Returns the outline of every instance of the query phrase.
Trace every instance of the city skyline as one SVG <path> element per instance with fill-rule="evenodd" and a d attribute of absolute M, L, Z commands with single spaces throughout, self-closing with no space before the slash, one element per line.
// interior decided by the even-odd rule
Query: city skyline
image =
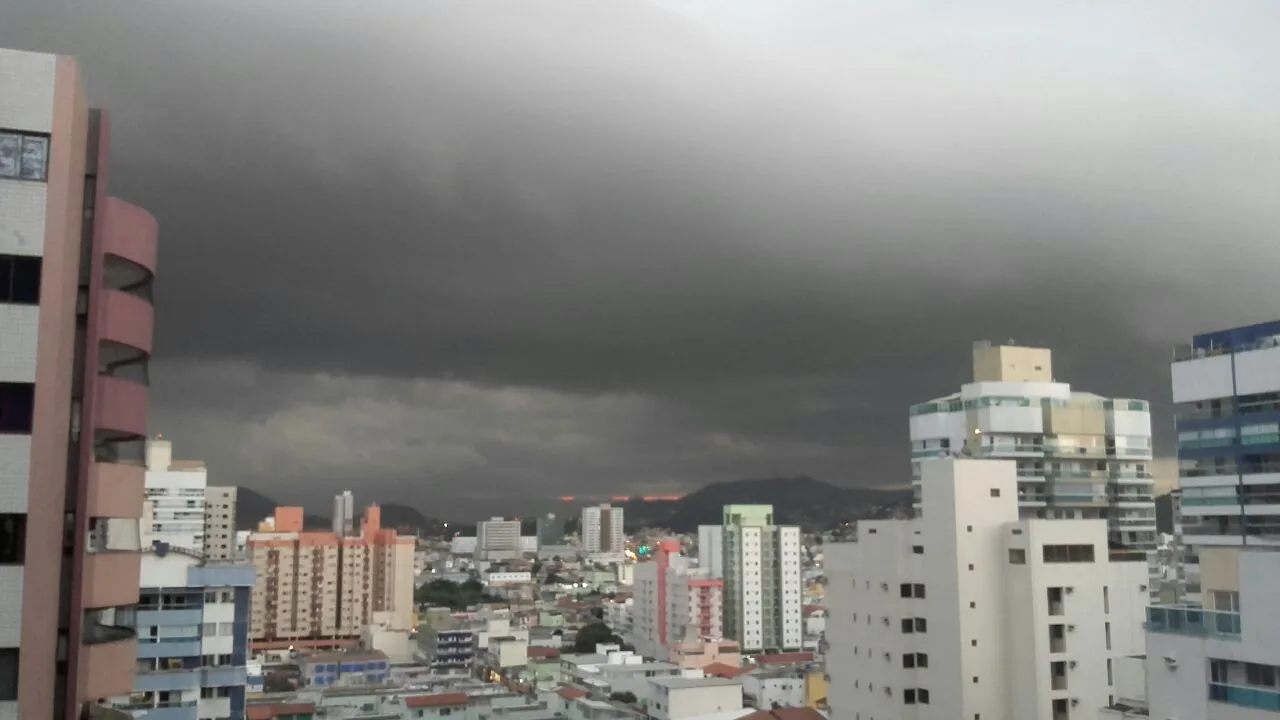
<path fill-rule="evenodd" d="M 1280 112 L 1263 70 L 1278 58 L 1264 36 L 1280 9 L 1248 2 L 1204 15 L 1185 3 L 1049 9 L 978 0 L 962 16 L 878 0 L 856 3 L 816 31 L 809 21 L 833 9 L 800 2 L 766 32 L 713 1 L 694 18 L 631 1 L 600 11 L 578 2 L 546 0 L 525 13 L 489 4 L 379 2 L 362 26 L 345 0 L 301 14 L 272 3 L 1 1 L 0 45 L 79 56 L 92 103 L 118 109 L 112 192 L 153 212 L 166 230 L 150 430 L 173 437 L 222 481 L 318 508 L 344 488 L 383 502 L 432 503 L 452 515 L 518 495 L 685 492 L 711 481 L 806 474 L 837 485 L 903 485 L 909 477 L 906 406 L 953 390 L 966 376 L 969 343 L 983 338 L 1053 348 L 1060 379 L 1108 396 L 1150 399 L 1156 458 L 1174 455 L 1168 369 L 1172 348 L 1196 332 L 1270 319 L 1254 298 L 1270 289 L 1264 240 L 1280 218 L 1258 189 L 1275 185 L 1273 121 Z M 841 32 L 859 39 L 857 52 L 831 47 Z"/>

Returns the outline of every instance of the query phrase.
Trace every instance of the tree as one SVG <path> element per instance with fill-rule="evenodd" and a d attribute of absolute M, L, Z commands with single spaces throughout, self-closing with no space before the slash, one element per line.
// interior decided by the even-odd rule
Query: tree
<path fill-rule="evenodd" d="M 615 692 L 610 695 L 608 699 L 627 704 L 634 704 L 637 702 L 637 698 L 634 693 L 627 691 L 620 692 Z"/>
<path fill-rule="evenodd" d="M 567 580 L 559 575 L 552 573 L 546 579 L 544 584 L 550 585 L 559 584 L 566 584 Z"/>
<path fill-rule="evenodd" d="M 582 627 L 577 633 L 573 648 L 575 653 L 594 653 L 598 644 L 622 644 L 622 639 L 618 636 L 603 622 L 593 622 Z"/>
<path fill-rule="evenodd" d="M 437 579 L 419 587 L 415 593 L 415 601 L 420 604 L 442 606 L 455 610 L 462 610 L 482 602 L 492 602 L 500 600 L 485 593 L 482 584 L 474 580 L 468 580 L 460 585 L 449 580 Z"/>
<path fill-rule="evenodd" d="M 269 693 L 290 692 L 296 689 L 294 684 L 286 674 L 281 672 L 268 672 L 264 678 L 264 684 L 263 688 L 265 692 Z"/>

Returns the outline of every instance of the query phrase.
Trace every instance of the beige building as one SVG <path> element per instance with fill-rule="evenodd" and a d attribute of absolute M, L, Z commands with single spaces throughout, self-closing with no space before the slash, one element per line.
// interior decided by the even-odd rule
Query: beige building
<path fill-rule="evenodd" d="M 334 646 L 355 642 L 377 613 L 381 624 L 389 630 L 407 630 L 413 627 L 413 573 L 414 539 L 380 527 L 380 509 L 375 505 L 366 509 L 359 536 L 340 537 L 333 533 L 304 531 L 302 507 L 281 507 L 248 539 L 247 552 L 258 573 L 252 600 L 251 638 L 256 648 Z"/>
<path fill-rule="evenodd" d="M 237 488 L 233 486 L 208 486 L 205 495 L 205 506 L 204 545 L 206 558 L 215 561 L 229 561 L 235 559 L 236 551 L 236 516 L 235 512 Z"/>

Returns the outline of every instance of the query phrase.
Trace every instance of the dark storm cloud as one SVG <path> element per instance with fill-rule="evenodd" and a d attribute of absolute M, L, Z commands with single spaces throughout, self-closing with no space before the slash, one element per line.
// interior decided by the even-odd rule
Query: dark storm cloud
<path fill-rule="evenodd" d="M 674 487 L 743 474 L 812 472 L 838 482 L 897 483 L 905 469 L 905 404 L 947 392 L 965 379 L 969 341 L 985 337 L 1053 345 L 1060 377 L 1103 394 L 1165 398 L 1167 347 L 1196 329 L 1263 319 L 1279 209 L 1271 196 L 1280 174 L 1278 52 L 1266 35 L 1280 14 L 1267 4 L 1095 3 L 1050 8 L 989 0 L 954 5 L 898 1 L 762 3 L 539 0 L 535 2 L 0 0 L 0 44 L 73 53 L 83 60 L 92 99 L 115 109 L 115 192 L 152 208 L 164 225 L 157 415 L 199 453 L 259 482 L 378 480 L 391 490 L 419 481 L 461 497 L 481 483 L 551 492 L 606 486 Z M 526 425 L 498 433 L 508 412 Z"/>

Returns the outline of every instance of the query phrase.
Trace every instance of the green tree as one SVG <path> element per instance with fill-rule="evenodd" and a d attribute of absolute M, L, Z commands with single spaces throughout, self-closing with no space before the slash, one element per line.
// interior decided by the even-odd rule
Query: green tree
<path fill-rule="evenodd" d="M 637 698 L 634 693 L 627 691 L 620 692 L 615 692 L 610 695 L 608 699 L 627 704 L 634 704 L 637 702 Z"/>
<path fill-rule="evenodd" d="M 594 653 L 598 644 L 622 644 L 622 639 L 618 636 L 603 622 L 592 622 L 578 630 L 573 647 L 575 653 Z"/>

